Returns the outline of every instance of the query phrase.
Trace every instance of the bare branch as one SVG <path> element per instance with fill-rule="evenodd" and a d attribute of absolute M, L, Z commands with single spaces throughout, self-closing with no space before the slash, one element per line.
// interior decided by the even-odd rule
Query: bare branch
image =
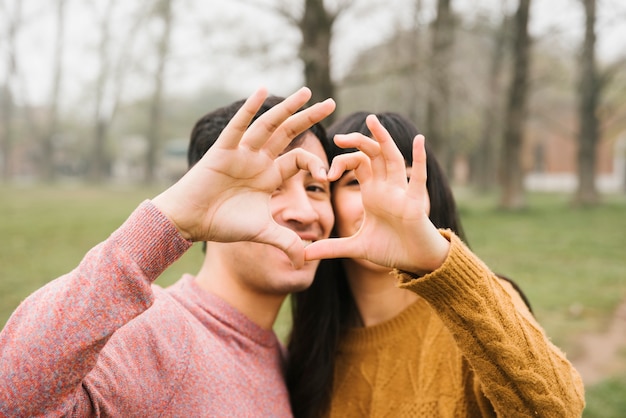
<path fill-rule="evenodd" d="M 245 6 L 253 7 L 262 12 L 267 13 L 276 14 L 282 17 L 290 24 L 296 26 L 299 24 L 299 17 L 295 16 L 291 13 L 289 11 L 283 3 L 279 4 L 275 6 L 268 5 L 256 0 L 234 0 Z"/>

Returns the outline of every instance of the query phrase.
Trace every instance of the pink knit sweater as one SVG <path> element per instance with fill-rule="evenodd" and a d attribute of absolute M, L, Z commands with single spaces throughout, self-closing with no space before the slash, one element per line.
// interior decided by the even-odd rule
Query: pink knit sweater
<path fill-rule="evenodd" d="M 91 250 L 74 271 L 50 283 L 33 294 L 18 307 L 0 335 L 0 416 L 19 417 L 43 416 L 190 417 L 280 417 L 291 416 L 288 395 L 282 375 L 283 350 L 274 333 L 261 328 L 219 298 L 200 289 L 188 274 L 168 289 L 150 284 L 191 246 L 150 202 L 144 202 L 111 237 Z"/>

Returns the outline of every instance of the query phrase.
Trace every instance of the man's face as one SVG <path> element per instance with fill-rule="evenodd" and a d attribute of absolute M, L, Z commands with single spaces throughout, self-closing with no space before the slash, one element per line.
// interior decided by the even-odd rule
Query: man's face
<path fill-rule="evenodd" d="M 300 269 L 295 269 L 284 252 L 270 245 L 248 242 L 224 244 L 222 256 L 232 260 L 229 267 L 241 290 L 262 294 L 284 295 L 304 289 L 311 284 L 319 261 L 309 261 Z M 298 234 L 305 244 L 329 237 L 334 221 L 334 217 L 330 197 L 330 186 L 328 182 L 321 182 L 313 178 L 309 172 L 301 170 L 295 175 L 284 181 L 271 197 L 270 206 L 273 218 L 279 225 L 289 228 Z M 298 147 L 315 155 L 328 164 L 327 158 L 319 139 L 308 131 Z"/>

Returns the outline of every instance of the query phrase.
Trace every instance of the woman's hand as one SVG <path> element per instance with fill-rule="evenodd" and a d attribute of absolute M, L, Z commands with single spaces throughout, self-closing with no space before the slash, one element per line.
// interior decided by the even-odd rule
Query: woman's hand
<path fill-rule="evenodd" d="M 326 181 L 326 165 L 317 157 L 301 149 L 296 149 L 280 155 L 293 138 L 330 114 L 335 108 L 334 102 L 329 99 L 296 113 L 311 97 L 310 89 L 302 88 L 263 114 L 249 127 L 250 122 L 266 98 L 267 92 L 262 88 L 249 97 L 224 130 L 216 142 L 196 165 L 192 168 L 175 184 L 153 199 L 153 203 L 171 220 L 185 238 L 194 241 L 218 241 L 222 242 L 253 241 L 273 245 L 285 251 L 295 265 L 300 267 L 304 262 L 304 246 L 296 233 L 279 225 L 273 220 L 269 207 L 270 196 L 284 180 L 302 170 L 310 171 L 317 180 Z"/>
<path fill-rule="evenodd" d="M 410 179 L 408 183 L 405 161 L 390 135 L 373 114 L 365 121 L 375 139 L 356 133 L 335 136 L 335 143 L 344 148 L 357 148 L 360 152 L 344 154 L 335 158 L 328 174 L 329 180 L 334 181 L 341 177 L 344 171 L 353 170 L 359 182 L 364 210 L 363 221 L 357 233 L 350 237 L 321 240 L 311 244 L 305 250 L 306 259 L 337 258 L 363 258 L 377 264 L 412 272 L 420 275 L 433 271 L 443 263 L 449 251 L 449 243 L 438 231 L 428 217 L 429 200 L 426 185 L 426 156 L 423 136 L 419 135 L 415 138 L 413 146 L 413 165 L 410 170 Z"/>

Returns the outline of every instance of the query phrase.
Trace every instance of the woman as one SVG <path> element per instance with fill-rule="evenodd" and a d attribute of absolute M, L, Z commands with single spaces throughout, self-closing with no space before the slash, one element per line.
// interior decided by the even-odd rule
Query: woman
<path fill-rule="evenodd" d="M 306 247 L 307 258 L 337 258 L 323 261 L 311 288 L 292 297 L 294 326 L 288 345 L 290 361 L 286 375 L 295 417 L 345 416 L 436 417 L 515 416 L 580 416 L 585 403 L 581 378 L 559 349 L 552 345 L 533 317 L 522 295 L 506 280 L 493 274 L 463 243 L 463 234 L 454 200 L 443 173 L 412 123 L 399 115 L 387 112 L 374 117 L 362 112 L 350 115 L 328 129 L 339 146 L 328 177 L 332 180 L 336 239 L 315 242 Z M 346 154 L 348 148 L 357 148 L 362 152 Z"/>

